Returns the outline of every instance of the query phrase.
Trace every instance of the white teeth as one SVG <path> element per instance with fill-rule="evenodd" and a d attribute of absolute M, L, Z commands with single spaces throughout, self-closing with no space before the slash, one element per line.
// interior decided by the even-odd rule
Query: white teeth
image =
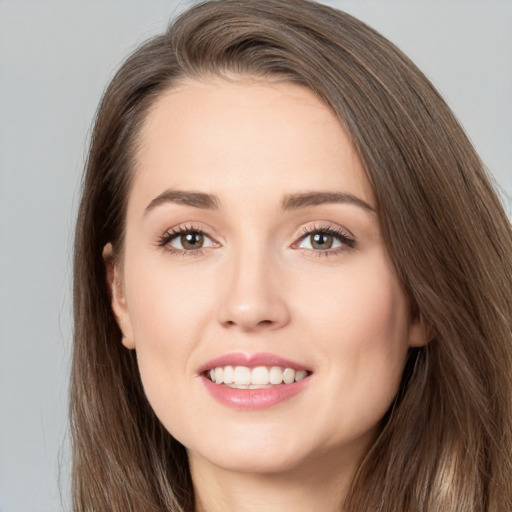
<path fill-rule="evenodd" d="M 251 382 L 251 371 L 248 367 L 238 366 L 234 368 L 234 384 L 239 385 L 249 385 Z"/>
<path fill-rule="evenodd" d="M 307 371 L 303 370 L 299 370 L 295 372 L 295 382 L 297 382 L 303 379 L 307 376 Z"/>
<path fill-rule="evenodd" d="M 295 370 L 288 368 L 287 367 L 283 373 L 283 379 L 284 383 L 289 384 L 294 382 L 295 380 Z"/>
<path fill-rule="evenodd" d="M 252 369 L 251 376 L 251 384 L 256 385 L 269 385 L 269 370 L 265 367 L 257 367 Z"/>
<path fill-rule="evenodd" d="M 230 386 L 228 387 L 247 389 L 258 389 L 284 383 L 289 384 L 300 381 L 308 376 L 308 372 L 304 370 L 295 370 L 291 368 L 285 368 L 277 366 L 270 367 L 261 366 L 253 368 L 242 366 L 233 367 L 229 365 L 224 367 L 216 367 L 208 372 L 211 381 L 217 384 L 225 384 Z"/>
<path fill-rule="evenodd" d="M 234 382 L 234 367 L 232 366 L 228 366 L 224 367 L 224 383 L 226 384 L 230 384 Z"/>
<path fill-rule="evenodd" d="M 275 366 L 270 369 L 269 382 L 274 385 L 281 384 L 283 379 L 283 371 L 281 367 L 277 367 Z"/>
<path fill-rule="evenodd" d="M 215 368 L 215 382 L 218 384 L 220 384 L 224 382 L 224 370 L 222 367 L 219 367 Z"/>

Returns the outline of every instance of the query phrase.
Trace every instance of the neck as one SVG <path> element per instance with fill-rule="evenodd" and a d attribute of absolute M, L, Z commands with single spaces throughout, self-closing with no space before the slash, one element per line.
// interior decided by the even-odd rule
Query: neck
<path fill-rule="evenodd" d="M 343 502 L 355 472 L 353 465 L 347 466 L 334 459 L 327 464 L 324 456 L 321 464 L 310 463 L 299 468 L 277 473 L 246 473 L 220 468 L 203 459 L 197 458 L 189 454 L 191 472 L 194 486 L 196 505 L 196 512 L 249 512 L 265 510 L 265 512 L 309 512 L 313 510 L 321 510 L 325 512 L 339 512 L 343 510 Z"/>

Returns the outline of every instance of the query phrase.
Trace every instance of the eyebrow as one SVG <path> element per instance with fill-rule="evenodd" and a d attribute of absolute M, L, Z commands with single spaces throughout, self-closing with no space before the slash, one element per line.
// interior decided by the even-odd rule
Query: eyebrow
<path fill-rule="evenodd" d="M 293 194 L 285 196 L 282 203 L 283 210 L 293 210 L 330 203 L 347 204 L 351 204 L 372 212 L 376 210 L 366 202 L 356 196 L 348 193 L 336 192 L 309 192 L 307 193 Z M 168 189 L 153 199 L 145 209 L 145 215 L 159 206 L 167 203 L 171 203 L 203 209 L 215 210 L 219 208 L 219 199 L 215 195 L 199 192 Z"/>
<path fill-rule="evenodd" d="M 292 210 L 325 204 L 334 203 L 354 205 L 374 213 L 375 209 L 366 202 L 356 196 L 348 193 L 336 192 L 308 192 L 310 193 L 305 193 L 289 195 L 284 198 L 282 205 L 284 210 Z"/>
<path fill-rule="evenodd" d="M 168 203 L 173 203 L 181 205 L 204 209 L 218 209 L 219 205 L 219 201 L 217 197 L 213 195 L 199 192 L 175 190 L 169 189 L 160 194 L 151 201 L 145 209 L 145 215 L 160 205 Z"/>

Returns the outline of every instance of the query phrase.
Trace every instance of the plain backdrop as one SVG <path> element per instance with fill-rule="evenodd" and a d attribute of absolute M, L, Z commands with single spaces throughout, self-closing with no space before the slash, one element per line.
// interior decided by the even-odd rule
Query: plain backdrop
<path fill-rule="evenodd" d="M 33 0 L 0 0 L 0 512 L 55 512 L 69 509 L 69 452 L 66 437 L 67 380 L 71 348 L 71 248 L 79 185 L 92 121 L 102 91 L 125 56 L 148 37 L 164 29 L 169 19 L 192 2 L 127 0 Z M 346 10 L 382 32 L 408 54 L 433 81 L 458 116 L 474 144 L 505 193 L 512 194 L 512 0 L 401 0 L 338 0 L 324 3 Z"/>

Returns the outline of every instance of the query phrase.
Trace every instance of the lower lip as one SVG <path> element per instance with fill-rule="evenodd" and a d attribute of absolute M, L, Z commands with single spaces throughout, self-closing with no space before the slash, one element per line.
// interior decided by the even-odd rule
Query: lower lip
<path fill-rule="evenodd" d="M 243 410 L 259 410 L 272 407 L 289 399 L 295 396 L 305 389 L 310 379 L 309 376 L 299 381 L 289 384 L 275 385 L 271 387 L 262 389 L 237 389 L 222 385 L 216 384 L 202 376 L 202 380 L 206 388 L 215 399 L 222 404 L 232 408 Z"/>

